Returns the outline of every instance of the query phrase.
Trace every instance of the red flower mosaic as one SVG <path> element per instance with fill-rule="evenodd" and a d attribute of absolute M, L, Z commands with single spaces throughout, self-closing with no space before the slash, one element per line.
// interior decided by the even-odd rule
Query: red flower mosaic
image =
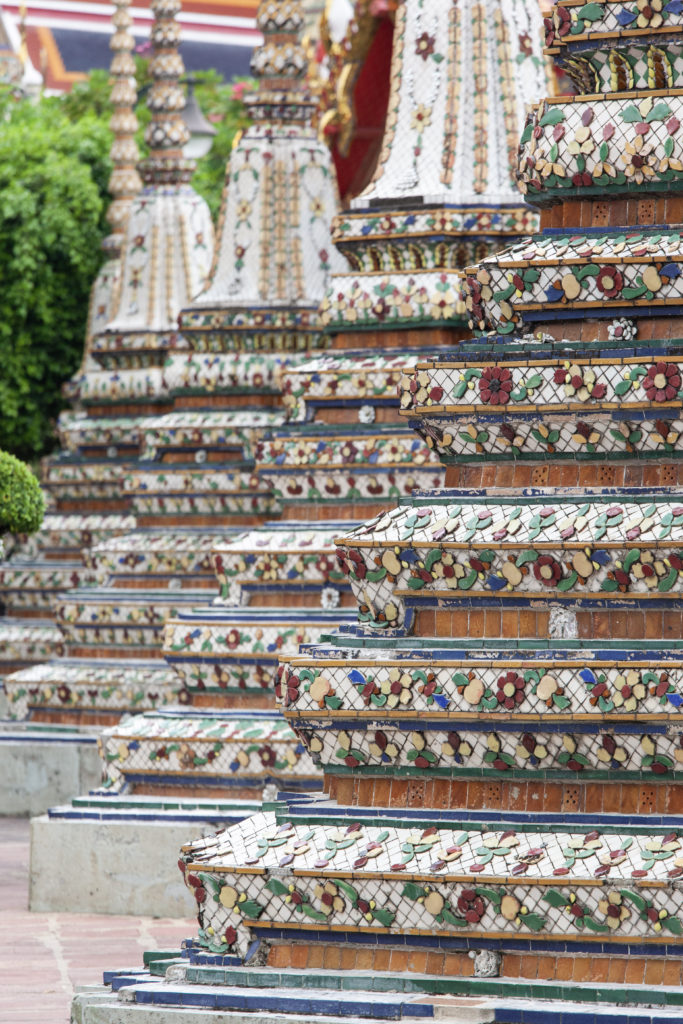
<path fill-rule="evenodd" d="M 506 404 L 509 400 L 513 385 L 511 371 L 505 367 L 494 367 L 483 369 L 479 382 L 480 396 L 484 403 L 493 405 Z"/>
<path fill-rule="evenodd" d="M 613 298 L 620 293 L 624 283 L 622 274 L 612 266 L 605 266 L 600 268 L 599 272 L 596 279 L 596 287 L 608 298 Z"/>
<path fill-rule="evenodd" d="M 485 905 L 483 899 L 478 895 L 474 889 L 464 889 L 459 896 L 457 902 L 457 907 L 458 911 L 465 919 L 469 924 L 475 924 L 480 921 L 485 911 Z"/>
<path fill-rule="evenodd" d="M 555 587 L 563 575 L 561 565 L 549 555 L 541 555 L 533 566 L 535 578 L 548 587 Z"/>
<path fill-rule="evenodd" d="M 655 402 L 672 401 L 676 396 L 677 392 L 681 385 L 681 378 L 679 366 L 674 363 L 659 362 L 650 367 L 643 381 L 643 385 L 649 400 Z"/>
<path fill-rule="evenodd" d="M 498 677 L 496 697 L 498 704 L 510 709 L 514 708 L 516 704 L 521 704 L 524 699 L 524 680 L 522 676 L 512 670 Z"/>

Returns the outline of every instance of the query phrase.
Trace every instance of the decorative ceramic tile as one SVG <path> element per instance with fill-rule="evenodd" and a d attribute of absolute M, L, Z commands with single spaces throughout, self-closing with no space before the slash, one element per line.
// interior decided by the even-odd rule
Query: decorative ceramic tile
<path fill-rule="evenodd" d="M 550 595 L 577 598 L 590 595 L 627 594 L 638 598 L 653 593 L 675 599 L 683 587 L 683 506 L 667 497 L 649 501 L 588 500 L 556 501 L 501 499 L 496 504 L 463 500 L 437 506 L 418 502 L 377 517 L 339 542 L 339 566 L 348 578 L 359 603 L 359 619 L 381 629 L 403 622 L 403 595 L 430 591 L 474 594 L 512 592 L 522 595 Z"/>
<path fill-rule="evenodd" d="M 51 663 L 35 665 L 5 677 L 3 681 L 8 701 L 10 719 L 25 719 L 33 709 L 55 708 L 61 711 L 76 711 L 92 709 L 134 713 L 177 701 L 180 685 L 172 669 L 162 663 L 155 665 L 148 663 L 143 667 L 134 661 L 103 666 L 100 661 L 78 663 L 63 660 Z"/>
<path fill-rule="evenodd" d="M 286 823 L 268 812 L 183 848 L 183 877 L 197 900 L 202 942 L 212 950 L 245 952 L 250 938 L 248 925 L 294 927 L 314 923 L 332 936 L 339 928 L 362 934 L 499 936 L 579 941 L 584 930 L 627 942 L 662 936 L 674 944 L 683 933 L 683 895 L 675 881 L 683 872 L 682 843 L 676 831 L 539 831 L 489 828 L 483 831 L 472 825 L 419 828 L 370 825 L 344 818 L 337 824 Z"/>
<path fill-rule="evenodd" d="M 121 786 L 129 777 L 164 776 L 172 783 L 181 777 L 199 782 L 212 777 L 232 777 L 250 782 L 262 780 L 264 784 L 271 778 L 284 775 L 302 779 L 316 779 L 317 772 L 301 741 L 280 717 L 256 717 L 193 713 L 188 711 L 181 714 L 147 712 L 119 725 L 105 730 L 100 740 L 102 755 L 106 765 L 108 786 Z"/>

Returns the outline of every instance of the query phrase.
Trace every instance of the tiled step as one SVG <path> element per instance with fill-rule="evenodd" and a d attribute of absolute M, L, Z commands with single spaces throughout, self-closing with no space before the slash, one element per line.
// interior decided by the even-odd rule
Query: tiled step
<path fill-rule="evenodd" d="M 227 985 L 213 988 L 202 985 L 162 983 L 152 981 L 142 984 L 134 984 L 128 988 L 127 998 L 139 1004 L 150 1004 L 168 1007 L 200 1007 L 212 1010 L 248 1010 L 253 1013 L 272 1012 L 314 1014 L 354 1019 L 385 1020 L 400 1020 L 406 1017 L 433 1018 L 433 1009 L 428 1003 L 418 1002 L 415 996 L 390 998 L 386 993 L 364 992 L 360 995 L 334 988 L 317 990 L 302 990 L 295 995 L 288 989 L 259 990 Z"/>
<path fill-rule="evenodd" d="M 268 782 L 318 788 L 319 775 L 306 749 L 281 716 L 275 712 L 203 711 L 192 709 L 170 709 L 166 711 L 149 712 L 105 730 L 102 741 L 109 785 L 119 787 L 123 781 L 134 786 L 187 785 L 264 787 Z"/>
<path fill-rule="evenodd" d="M 0 571 L 0 597 L 7 608 L 16 611 L 41 609 L 44 614 L 48 612 L 56 595 L 71 588 L 91 585 L 97 582 L 96 570 L 86 568 L 80 560 L 61 561 L 16 559 L 1 566 Z"/>
<path fill-rule="evenodd" d="M 211 573 L 210 552 L 216 543 L 225 539 L 230 532 L 221 527 L 213 530 L 207 528 L 185 529 L 175 528 L 168 530 L 141 529 L 119 537 L 112 537 L 91 549 L 88 556 L 89 562 L 99 570 L 116 575 L 147 575 L 161 576 Z"/>
<path fill-rule="evenodd" d="M 51 662 L 31 666 L 6 677 L 4 681 L 5 691 L 9 698 L 12 717 L 22 718 L 31 713 L 48 709 L 56 709 L 67 712 L 97 710 L 123 714 L 143 711 L 176 701 L 180 683 L 174 671 L 162 662 L 143 660 L 110 661 L 100 658 L 95 662 L 86 658 L 62 658 Z"/>
<path fill-rule="evenodd" d="M 167 589 L 145 590 L 99 587 L 74 590 L 63 596 L 56 605 L 56 617 L 68 641 L 75 644 L 94 644 L 149 647 L 157 654 L 161 629 L 168 618 L 205 602 L 206 594 L 199 590 Z"/>
<path fill-rule="evenodd" d="M 4 616 L 0 621 L 0 674 L 16 669 L 25 664 L 44 660 L 57 653 L 57 647 L 63 643 L 63 636 L 57 626 L 52 621 L 41 619 L 23 620 Z"/>
<path fill-rule="evenodd" d="M 523 998 L 545 1000 L 563 999 L 584 1003 L 638 1006 L 683 1007 L 683 990 L 677 986 L 622 985 L 605 983 L 598 984 L 520 979 L 461 977 L 444 977 L 424 974 L 359 971 L 340 971 L 335 974 L 328 970 L 308 968 L 304 970 L 229 966 L 193 965 L 191 956 L 185 972 L 185 982 L 191 986 L 222 987 L 264 990 L 273 989 L 290 992 L 294 989 L 328 992 L 377 994 L 381 993 L 413 996 L 417 993 L 435 996 L 458 995 Z M 171 960 L 150 960 L 150 976 L 164 975 Z"/>
<path fill-rule="evenodd" d="M 88 796 L 76 798 L 68 805 L 49 808 L 48 814 L 51 818 L 58 819 L 87 820 L 107 822 L 178 822 L 187 822 L 195 826 L 210 821 L 224 825 L 240 821 L 260 810 L 260 803 L 243 800 L 208 799 L 125 795 L 111 793 L 103 795 L 92 794 Z"/>

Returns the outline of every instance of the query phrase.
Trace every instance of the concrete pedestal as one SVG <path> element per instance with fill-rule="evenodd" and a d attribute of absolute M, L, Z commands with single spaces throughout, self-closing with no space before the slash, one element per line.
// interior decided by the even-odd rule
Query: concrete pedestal
<path fill-rule="evenodd" d="M 106 913 L 126 915 L 187 918 L 194 915 L 196 907 L 176 865 L 180 848 L 191 836 L 210 833 L 217 826 L 207 822 L 201 824 L 164 820 L 146 821 L 133 820 L 115 821 L 59 819 L 45 815 L 33 819 L 31 826 L 31 851 L 29 909 L 33 911 L 52 912 Z"/>
<path fill-rule="evenodd" d="M 63 802 L 82 792 L 87 792 L 100 783 L 102 769 L 96 746 L 96 736 L 92 734 L 17 726 L 13 723 L 0 726 L 0 776 L 2 783 L 0 794 L 0 816 L 28 816 L 42 813 L 51 805 Z"/>

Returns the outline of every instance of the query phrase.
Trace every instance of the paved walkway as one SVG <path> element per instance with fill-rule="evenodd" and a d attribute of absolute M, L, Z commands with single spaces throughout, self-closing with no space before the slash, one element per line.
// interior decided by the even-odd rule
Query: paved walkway
<path fill-rule="evenodd" d="M 80 914 L 28 913 L 29 823 L 27 819 L 0 818 L 0 1024 L 69 1024 L 71 999 L 76 986 L 100 983 L 105 968 L 140 966 L 144 949 L 176 948 L 182 939 L 195 933 L 197 921 Z"/>

